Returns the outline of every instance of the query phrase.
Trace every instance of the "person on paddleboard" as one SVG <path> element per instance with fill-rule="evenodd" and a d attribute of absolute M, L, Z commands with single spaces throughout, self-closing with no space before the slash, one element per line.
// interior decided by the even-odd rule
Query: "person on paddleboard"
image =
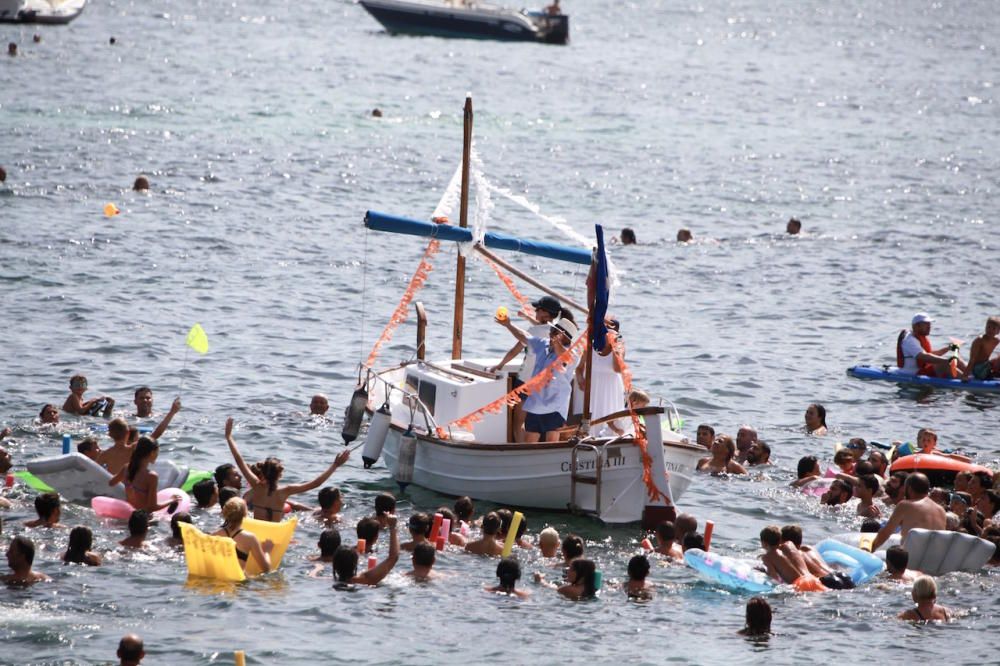
<path fill-rule="evenodd" d="M 928 314 L 922 312 L 914 315 L 911 321 L 911 331 L 901 332 L 897 342 L 897 364 L 902 373 L 944 378 L 952 378 L 956 376 L 952 369 L 952 363 L 955 363 L 955 372 L 964 373 L 968 367 L 956 354 L 953 358 L 949 353 L 958 350 L 954 343 L 934 350 L 928 338 L 933 320 Z"/>

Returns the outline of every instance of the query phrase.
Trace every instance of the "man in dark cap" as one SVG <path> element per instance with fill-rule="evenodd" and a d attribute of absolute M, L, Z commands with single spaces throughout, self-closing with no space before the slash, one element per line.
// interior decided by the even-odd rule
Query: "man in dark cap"
<path fill-rule="evenodd" d="M 527 332 L 529 336 L 537 337 L 547 341 L 549 337 L 549 331 L 550 325 L 562 316 L 562 308 L 559 300 L 546 294 L 531 304 L 534 309 L 534 318 L 524 312 L 524 317 L 532 323 Z M 519 340 L 507 353 L 499 364 L 489 369 L 494 373 L 500 371 L 511 361 L 523 352 L 526 352 L 519 368 L 513 375 L 512 389 L 519 386 L 533 374 L 535 366 L 535 353 Z M 515 442 L 524 442 L 524 432 L 525 414 L 521 403 L 514 407 L 514 422 L 513 426 Z"/>

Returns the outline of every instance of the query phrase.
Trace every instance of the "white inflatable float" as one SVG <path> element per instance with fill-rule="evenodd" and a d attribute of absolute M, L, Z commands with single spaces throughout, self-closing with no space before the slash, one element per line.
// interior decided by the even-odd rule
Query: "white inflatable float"
<path fill-rule="evenodd" d="M 955 571 L 979 571 L 994 554 L 995 548 L 994 543 L 972 535 L 958 532 L 941 530 L 929 530 L 916 528 L 910 530 L 903 544 L 909 554 L 908 568 L 913 569 L 935 576 Z"/>
<path fill-rule="evenodd" d="M 114 486 L 107 485 L 112 476 L 108 471 L 84 455 L 76 452 L 58 456 L 31 461 L 26 464 L 27 470 L 59 492 L 64 499 L 76 503 L 88 505 L 94 497 L 104 496 L 125 500 L 125 488 L 121 483 Z M 188 475 L 188 468 L 176 466 L 168 461 L 158 461 L 151 467 L 158 475 L 158 484 L 160 488 L 182 487 Z"/>

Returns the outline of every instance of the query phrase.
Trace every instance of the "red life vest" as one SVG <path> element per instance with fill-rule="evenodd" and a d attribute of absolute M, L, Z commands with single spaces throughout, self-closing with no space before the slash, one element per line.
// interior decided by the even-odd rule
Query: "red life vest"
<path fill-rule="evenodd" d="M 902 349 L 902 343 L 908 332 L 902 329 L 897 339 L 897 366 L 902 368 L 905 362 Z M 927 336 L 913 336 L 919 341 L 924 352 L 932 355 L 933 349 Z M 918 374 L 925 374 L 933 376 L 935 373 L 933 364 L 927 363 L 918 363 Z"/>

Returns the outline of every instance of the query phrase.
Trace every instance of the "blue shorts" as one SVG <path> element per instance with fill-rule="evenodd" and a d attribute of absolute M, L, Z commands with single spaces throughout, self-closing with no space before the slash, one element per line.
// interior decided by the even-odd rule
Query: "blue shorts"
<path fill-rule="evenodd" d="M 525 428 L 526 432 L 538 433 L 543 439 L 548 432 L 557 430 L 565 424 L 565 419 L 560 413 L 556 412 L 541 414 L 530 413 L 526 413 L 525 424 Z"/>

